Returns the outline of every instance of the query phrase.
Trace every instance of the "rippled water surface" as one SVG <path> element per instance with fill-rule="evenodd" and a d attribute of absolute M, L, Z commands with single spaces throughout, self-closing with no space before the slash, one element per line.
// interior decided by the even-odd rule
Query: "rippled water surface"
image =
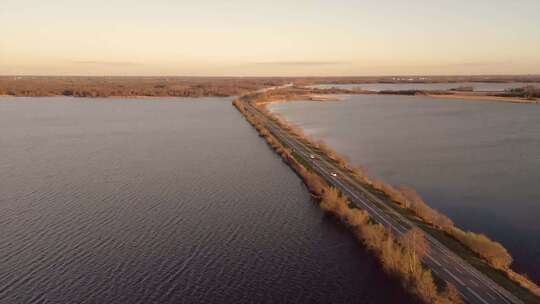
<path fill-rule="evenodd" d="M 350 157 L 353 163 L 364 165 L 372 175 L 398 185 L 404 184 L 416 188 L 429 203 L 451 217 L 459 226 L 479 232 L 487 233 L 491 237 L 502 242 L 511 252 L 515 259 L 514 267 L 540 281 L 540 106 L 532 104 L 446 100 L 440 100 L 423 97 L 359 95 L 345 97 L 344 102 L 298 102 L 271 105 L 273 110 L 284 115 L 286 119 L 304 128 L 307 133 L 324 140 L 338 151 Z"/>
<path fill-rule="evenodd" d="M 230 104 L 230 99 L 185 99 L 137 100 L 46 98 L 0 98 L 0 303 L 274 303 L 279 302 L 410 303 L 397 283 L 388 280 L 372 257 L 363 250 L 345 229 L 321 213 L 299 179 L 266 145 Z"/>
<path fill-rule="evenodd" d="M 473 87 L 474 91 L 484 91 L 489 92 L 504 91 L 505 89 L 516 88 L 520 88 L 526 86 L 533 86 L 540 87 L 540 83 L 484 83 L 480 82 L 470 83 L 463 82 L 465 83 L 379 83 L 357 84 L 325 84 L 312 86 L 312 87 L 325 88 L 330 88 L 334 87 L 346 89 L 360 88 L 366 90 L 372 91 L 393 90 L 448 90 L 460 87 Z"/>

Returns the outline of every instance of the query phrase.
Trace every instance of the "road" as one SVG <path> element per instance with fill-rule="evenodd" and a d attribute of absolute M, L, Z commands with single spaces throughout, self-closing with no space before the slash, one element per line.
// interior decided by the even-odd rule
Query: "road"
<path fill-rule="evenodd" d="M 298 156 L 311 165 L 314 170 L 328 181 L 330 185 L 337 188 L 350 199 L 350 201 L 368 212 L 372 219 L 388 228 L 398 237 L 417 226 L 407 219 L 367 190 L 346 171 L 341 169 L 330 162 L 319 156 L 313 160 L 310 155 L 320 155 L 314 149 L 293 137 L 265 115 L 249 102 L 243 102 L 247 110 L 254 115 L 258 116 L 260 120 L 275 137 L 293 149 Z M 455 285 L 467 303 L 476 304 L 523 304 L 523 302 L 519 299 L 476 269 L 428 234 L 426 234 L 430 249 L 423 262 L 438 277 Z M 332 173 L 338 175 L 333 177 Z"/>

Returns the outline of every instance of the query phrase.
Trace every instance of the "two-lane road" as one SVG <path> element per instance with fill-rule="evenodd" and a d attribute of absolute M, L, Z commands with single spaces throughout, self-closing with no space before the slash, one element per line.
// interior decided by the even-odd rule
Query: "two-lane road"
<path fill-rule="evenodd" d="M 246 109 L 261 120 L 272 134 L 278 139 L 293 149 L 298 156 L 311 165 L 316 172 L 327 180 L 329 184 L 337 188 L 349 198 L 352 203 L 367 211 L 373 219 L 395 233 L 398 237 L 405 233 L 415 225 L 367 190 L 346 171 L 339 168 L 311 147 L 298 140 L 270 119 L 249 102 L 244 102 Z M 478 271 L 431 236 L 427 235 L 427 239 L 430 245 L 430 250 L 423 263 L 432 270 L 438 277 L 455 285 L 467 303 L 489 304 L 493 303 L 510 304 L 522 304 L 523 302 L 506 290 Z M 314 160 L 310 155 L 318 155 Z"/>

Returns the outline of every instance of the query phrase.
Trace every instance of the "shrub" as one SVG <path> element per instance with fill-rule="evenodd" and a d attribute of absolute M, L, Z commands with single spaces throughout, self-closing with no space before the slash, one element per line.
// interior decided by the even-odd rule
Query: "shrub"
<path fill-rule="evenodd" d="M 447 232 L 459 241 L 464 244 L 484 259 L 491 265 L 496 268 L 504 270 L 509 268 L 509 267 L 512 262 L 512 258 L 508 252 L 500 243 L 493 241 L 484 235 L 471 232 L 466 232 L 458 228 L 454 227 Z"/>
<path fill-rule="evenodd" d="M 407 204 L 412 211 L 419 217 L 425 221 L 437 227 L 445 230 L 453 227 L 453 222 L 446 216 L 434 209 L 427 205 L 418 193 L 413 189 L 409 187 L 401 186 L 399 190 L 407 200 Z"/>
<path fill-rule="evenodd" d="M 376 179 L 372 184 L 374 188 L 384 193 L 392 200 L 396 203 L 398 203 L 401 207 L 405 208 L 409 208 L 411 206 L 410 205 L 403 193 L 399 191 L 390 185 L 385 183 L 384 181 Z"/>
<path fill-rule="evenodd" d="M 532 98 L 540 98 L 540 88 L 533 86 L 529 85 L 521 88 L 514 88 L 505 90 L 505 92 L 501 94 L 498 95 L 500 96 L 507 97 L 511 97 Z"/>
<path fill-rule="evenodd" d="M 450 89 L 451 91 L 466 92 L 470 92 L 474 91 L 474 87 L 470 86 L 461 86 L 459 87 L 458 87 Z"/>
<path fill-rule="evenodd" d="M 451 283 L 447 282 L 446 285 L 445 289 L 443 293 L 443 298 L 450 300 L 450 303 L 460 304 L 464 304 L 464 302 L 459 292 L 455 286 Z"/>
<path fill-rule="evenodd" d="M 421 263 L 421 258 L 429 249 L 423 233 L 417 229 L 412 230 L 398 240 L 380 224 L 374 224 L 369 220 L 369 216 L 365 211 L 352 207 L 349 202 L 337 189 L 329 187 L 321 177 L 308 170 L 295 159 L 290 150 L 286 149 L 265 127 L 258 118 L 247 112 L 241 97 L 232 103 L 257 130 L 267 142 L 302 179 L 310 191 L 320 199 L 320 206 L 327 212 L 333 214 L 352 229 L 357 238 L 363 242 L 378 258 L 386 271 L 399 277 L 404 286 L 425 303 L 447 304 L 454 303 L 464 303 L 454 285 L 447 285 L 443 292 L 439 292 L 434 282 L 430 271 L 425 269 Z M 424 220 L 442 229 L 475 252 L 487 261 L 494 267 L 503 270 L 511 279 L 540 296 L 540 288 L 524 276 L 513 272 L 509 267 L 512 261 L 511 257 L 502 245 L 489 239 L 484 235 L 466 232 L 454 227 L 450 219 L 429 207 L 413 189 L 406 187 L 395 188 L 381 181 L 374 181 L 372 184 L 375 188 L 384 192 L 397 203 L 411 210 Z M 363 177 L 369 182 L 364 170 L 358 169 L 352 169 L 353 174 Z"/>
<path fill-rule="evenodd" d="M 429 251 L 429 245 L 423 232 L 417 228 L 413 228 L 401 236 L 399 240 L 404 249 L 404 255 L 406 259 L 410 273 L 414 274 L 420 271 L 418 267 L 419 263 Z"/>

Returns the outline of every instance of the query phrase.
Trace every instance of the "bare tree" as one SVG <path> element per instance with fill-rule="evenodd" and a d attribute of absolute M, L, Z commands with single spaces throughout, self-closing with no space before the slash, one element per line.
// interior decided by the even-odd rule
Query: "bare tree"
<path fill-rule="evenodd" d="M 443 298 L 448 299 L 451 303 L 458 304 L 463 304 L 464 302 L 457 288 L 451 283 L 447 282 L 446 285 L 445 289 L 442 295 Z"/>
<path fill-rule="evenodd" d="M 429 245 L 426 239 L 424 232 L 417 228 L 412 228 L 406 233 L 401 236 L 399 240 L 405 250 L 406 255 L 410 273 L 415 274 L 420 270 L 421 270 L 419 266 L 421 266 L 420 262 L 424 256 L 428 253 L 429 249 Z"/>

